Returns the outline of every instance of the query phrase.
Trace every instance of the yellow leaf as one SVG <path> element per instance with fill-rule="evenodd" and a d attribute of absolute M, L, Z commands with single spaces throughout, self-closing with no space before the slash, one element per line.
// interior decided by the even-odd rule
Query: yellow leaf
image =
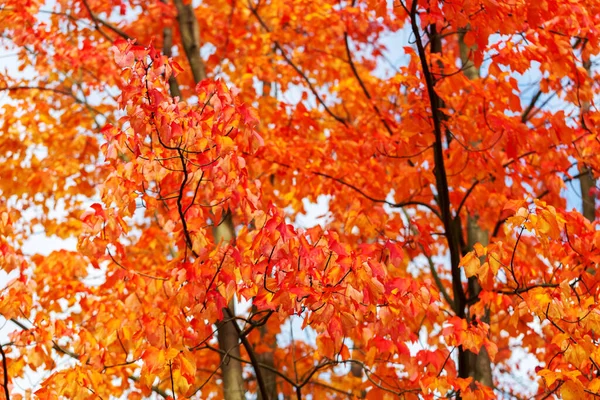
<path fill-rule="evenodd" d="M 579 400 L 585 398 L 585 393 L 579 381 L 567 381 L 562 385 L 560 390 L 562 399 L 567 400 Z"/>
<path fill-rule="evenodd" d="M 558 345 L 563 351 L 564 349 L 564 342 L 569 340 L 569 335 L 565 333 L 561 333 L 556 335 L 555 335 L 552 340 L 551 343 Z"/>
<path fill-rule="evenodd" d="M 166 353 L 166 359 L 169 360 L 173 360 L 178 354 L 179 356 L 180 351 L 175 348 L 172 347 L 168 349 Z"/>
<path fill-rule="evenodd" d="M 500 261 L 499 261 L 497 256 L 492 254 L 492 255 L 488 257 L 488 261 L 490 269 L 491 269 L 493 274 L 496 275 L 497 275 L 501 265 Z"/>
<path fill-rule="evenodd" d="M 547 386 L 551 386 L 559 377 L 557 373 L 548 369 L 543 369 L 538 372 L 538 375 L 542 377 L 546 383 Z"/>
<path fill-rule="evenodd" d="M 477 256 L 481 257 L 487 255 L 487 247 L 485 247 L 480 243 L 475 243 L 473 247 Z"/>
<path fill-rule="evenodd" d="M 484 345 L 486 349 L 491 360 L 494 361 L 495 358 L 498 352 L 498 346 L 493 341 L 489 340 L 485 340 Z"/>
<path fill-rule="evenodd" d="M 464 268 L 467 277 L 471 277 L 476 275 L 481 265 L 479 259 L 474 251 L 470 252 L 461 259 L 460 264 Z"/>
<path fill-rule="evenodd" d="M 221 152 L 224 153 L 231 151 L 235 146 L 233 141 L 230 137 L 226 136 L 219 136 L 217 140 L 217 141 L 221 148 Z"/>
<path fill-rule="evenodd" d="M 507 219 L 507 222 L 514 227 L 519 226 L 525 222 L 530 216 L 529 210 L 525 208 L 521 208 L 519 209 L 518 209 L 515 215 Z"/>
<path fill-rule="evenodd" d="M 545 292 L 542 288 L 537 288 L 530 291 L 530 296 L 526 299 L 529 306 L 532 310 L 545 310 L 548 305 L 552 300 L 549 294 Z"/>
<path fill-rule="evenodd" d="M 600 378 L 594 378 L 588 385 L 588 390 L 596 393 L 600 392 Z"/>
<path fill-rule="evenodd" d="M 145 350 L 142 356 L 142 359 L 146 368 L 147 368 L 148 372 L 153 373 L 158 371 L 164 367 L 165 363 L 165 356 L 164 351 L 151 346 Z"/>
<path fill-rule="evenodd" d="M 190 387 L 190 383 L 188 379 L 185 378 L 187 377 L 182 376 L 182 374 L 180 370 L 177 370 L 173 371 L 173 380 L 176 391 L 178 391 L 182 393 L 186 393 L 188 391 Z"/>
<path fill-rule="evenodd" d="M 180 363 L 180 367 L 181 375 L 187 379 L 189 383 L 193 383 L 196 373 L 196 367 L 195 363 L 189 360 L 184 353 L 181 353 L 178 358 Z"/>

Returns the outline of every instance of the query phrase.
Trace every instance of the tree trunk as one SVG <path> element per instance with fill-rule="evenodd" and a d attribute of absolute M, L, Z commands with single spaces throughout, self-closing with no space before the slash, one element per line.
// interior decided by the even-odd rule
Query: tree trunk
<path fill-rule="evenodd" d="M 221 366 L 223 385 L 223 394 L 225 400 L 245 400 L 245 388 L 242 373 L 242 366 L 239 360 L 240 356 L 240 347 L 239 335 L 232 322 L 232 321 L 225 320 L 217 322 L 219 348 L 227 354 L 221 354 Z M 229 302 L 229 308 L 231 315 L 235 315 L 234 300 Z M 232 358 L 237 357 L 238 359 Z"/>
<path fill-rule="evenodd" d="M 167 27 L 163 29 L 163 54 L 168 57 L 172 57 L 172 47 L 173 35 L 171 27 Z M 177 97 L 181 98 L 181 93 L 176 79 L 172 74 L 169 78 L 169 90 L 172 97 Z"/>
<path fill-rule="evenodd" d="M 240 338 L 237 330 L 234 325 L 235 321 L 222 320 L 216 322 L 219 348 L 223 351 L 221 368 L 223 383 L 224 400 L 245 400 L 245 387 L 242 374 L 243 370 L 240 362 L 232 357 L 240 358 Z M 200 54 L 201 43 L 199 34 L 200 32 L 197 19 L 192 4 L 184 4 L 182 0 L 173 0 L 177 10 L 177 20 L 179 24 L 179 31 L 186 56 L 190 65 L 195 82 L 197 83 L 206 78 L 205 66 Z M 213 228 L 214 243 L 224 242 L 228 243 L 235 238 L 235 231 L 231 213 L 227 211 L 222 222 Z M 234 300 L 229 302 L 229 315 L 235 316 Z M 165 39 L 170 39 L 169 32 L 165 31 Z"/>
<path fill-rule="evenodd" d="M 197 83 L 206 78 L 205 66 L 200 54 L 201 45 L 200 40 L 200 32 L 198 22 L 194 13 L 194 9 L 192 3 L 184 4 L 182 0 L 174 0 L 177 11 L 177 20 L 179 24 L 179 30 L 186 57 L 190 65 L 195 82 Z"/>
<path fill-rule="evenodd" d="M 225 400 L 245 400 L 245 387 L 242 374 L 243 370 L 241 363 L 238 359 L 240 358 L 240 340 L 238 332 L 234 325 L 235 321 L 231 321 L 227 320 L 227 313 L 224 312 L 224 320 L 217 322 L 219 348 L 226 353 L 221 355 L 222 362 L 221 366 L 223 382 L 223 391 Z M 213 228 L 213 234 L 215 243 L 223 242 L 223 244 L 231 242 L 235 237 L 235 231 L 233 222 L 231 212 L 227 211 L 221 222 Z M 234 300 L 229 301 L 229 315 L 236 316 L 235 311 Z"/>
<path fill-rule="evenodd" d="M 589 191 L 596 186 L 596 181 L 593 177 L 592 171 L 588 167 L 584 166 L 580 166 L 579 170 L 581 174 L 579 178 L 581 191 L 582 201 L 582 208 L 583 214 L 585 218 L 592 222 L 595 220 L 595 196 Z"/>
<path fill-rule="evenodd" d="M 595 220 L 595 195 L 589 191 L 596 186 L 596 180 L 594 179 L 592 170 L 580 162 L 579 167 L 580 177 L 579 177 L 582 201 L 582 212 L 585 218 L 592 222 Z M 584 116 L 589 112 L 590 106 L 590 102 L 584 101 L 581 107 L 581 123 L 584 128 L 585 126 Z M 590 77 L 591 75 L 591 63 L 589 59 L 584 62 L 584 66 Z M 582 52 L 584 50 L 582 46 Z"/>
<path fill-rule="evenodd" d="M 493 382 L 491 365 L 491 361 L 488 353 L 486 347 L 482 347 L 477 355 L 468 351 L 469 365 L 469 375 L 482 384 L 489 387 L 493 387 Z M 469 216 L 467 222 L 467 251 L 472 251 L 475 244 L 479 243 L 484 246 L 489 245 L 489 234 L 479 226 L 477 218 L 473 216 Z M 477 277 L 470 277 L 468 283 L 468 292 L 469 298 L 477 298 L 482 290 Z M 481 319 L 482 322 L 490 324 L 490 311 L 486 308 L 484 316 Z"/>
<path fill-rule="evenodd" d="M 277 399 L 278 397 L 276 374 L 271 369 L 261 368 L 262 372 L 262 376 L 267 390 L 267 395 L 265 399 L 260 391 L 258 393 L 258 400 L 268 400 Z M 274 335 L 272 335 L 273 339 L 268 343 L 266 343 L 269 348 L 268 351 L 261 353 L 257 353 L 257 358 L 260 363 L 271 367 L 275 366 L 274 360 L 275 356 L 276 343 Z M 264 343 L 267 339 L 268 328 L 265 324 L 259 328 L 261 342 Z"/>
<path fill-rule="evenodd" d="M 477 355 L 467 351 L 468 369 L 468 375 L 472 377 L 477 381 L 486 386 L 493 387 L 493 381 L 490 357 L 485 347 L 482 347 Z M 469 215 L 467 221 L 467 246 L 466 251 L 472 251 L 475 244 L 480 243 L 484 246 L 489 245 L 489 234 L 479 226 L 477 215 Z M 464 73 L 467 78 L 471 80 L 479 79 L 480 75 L 478 70 L 473 63 L 470 57 L 471 50 L 464 42 L 464 35 L 469 28 L 466 28 L 459 33 L 459 45 L 461 61 Z M 468 295 L 470 299 L 477 298 L 481 290 L 481 287 L 477 277 L 470 277 L 468 284 Z M 481 322 L 490 323 L 490 314 L 487 308 Z"/>

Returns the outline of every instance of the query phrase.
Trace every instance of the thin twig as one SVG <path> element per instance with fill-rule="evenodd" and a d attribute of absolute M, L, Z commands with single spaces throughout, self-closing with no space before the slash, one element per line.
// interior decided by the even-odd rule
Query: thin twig
<path fill-rule="evenodd" d="M 275 48 L 279 50 L 286 63 L 305 81 L 309 89 L 315 97 L 317 101 L 331 117 L 345 126 L 348 126 L 348 122 L 343 118 L 337 115 L 327 106 L 322 98 L 319 94 L 316 89 L 307 76 L 291 59 L 278 41 L 274 41 Z M 259 14 L 257 8 L 252 7 L 249 3 L 248 7 L 263 28 L 270 33 L 270 29 Z"/>
<path fill-rule="evenodd" d="M 115 41 L 109 36 L 101 29 L 100 25 L 102 25 L 114 32 L 126 40 L 132 40 L 134 39 L 118 28 L 107 22 L 101 19 L 94 13 L 86 0 L 81 0 L 84 6 L 88 12 L 98 32 L 109 41 L 111 42 Z"/>
<path fill-rule="evenodd" d="M 344 40 L 347 58 L 352 71 L 360 86 L 367 99 L 372 103 L 373 108 L 379 117 L 380 120 L 383 124 L 390 136 L 392 136 L 393 132 L 391 128 L 387 122 L 383 117 L 378 107 L 374 102 L 369 92 L 360 76 L 356 67 L 353 60 L 349 45 L 348 34 L 347 32 L 344 32 Z"/>

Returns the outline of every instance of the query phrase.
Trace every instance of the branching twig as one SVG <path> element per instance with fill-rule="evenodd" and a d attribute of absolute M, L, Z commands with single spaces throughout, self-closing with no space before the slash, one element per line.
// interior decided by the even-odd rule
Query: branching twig
<path fill-rule="evenodd" d="M 73 352 L 60 346 L 56 341 L 52 340 L 52 348 L 56 351 L 60 353 L 68 356 L 78 361 L 79 361 L 80 357 L 81 356 Z M 151 390 L 166 399 L 166 398 L 170 397 L 168 394 L 157 386 L 151 386 Z M 32 330 L 16 319 L 13 318 L 9 320 L 16 325 L 21 329 L 26 331 Z M 137 383 L 140 381 L 140 377 L 131 375 L 127 378 Z"/>
<path fill-rule="evenodd" d="M 379 117 L 380 120 L 383 124 L 390 136 L 392 136 L 393 132 L 391 128 L 387 122 L 383 117 L 377 105 L 373 101 L 372 97 L 366 87 L 357 70 L 352 58 L 352 56 L 349 45 L 348 34 L 347 32 L 344 32 L 344 40 L 347 58 L 352 71 L 360 86 L 367 99 L 372 102 L 373 108 Z"/>
<path fill-rule="evenodd" d="M 331 117 L 345 126 L 348 126 L 347 121 L 337 115 L 327 106 L 322 98 L 319 94 L 316 89 L 307 76 L 291 59 L 278 41 L 274 41 L 274 45 L 277 50 L 279 50 L 286 63 L 305 81 L 309 89 L 315 97 L 317 101 Z M 253 7 L 249 3 L 248 7 L 253 15 L 255 16 L 260 24 L 266 31 L 270 33 L 270 29 L 259 14 L 257 8 Z"/>
<path fill-rule="evenodd" d="M 431 256 L 425 253 L 425 249 L 423 245 L 419 242 L 419 246 L 427 259 L 431 274 L 438 289 L 442 296 L 451 308 L 453 310 L 456 312 L 455 308 L 455 304 L 453 300 L 448 293 L 441 280 L 436 270 L 435 265 L 433 261 Z M 405 217 L 410 223 L 410 217 L 406 211 L 407 210 L 401 209 Z M 417 229 L 413 226 L 411 226 L 413 235 L 417 234 Z"/>
<path fill-rule="evenodd" d="M 408 200 L 406 201 L 394 203 L 383 199 L 379 199 L 371 196 L 358 187 L 341 179 L 325 173 L 317 171 L 306 171 L 309 173 L 326 178 L 330 179 L 347 187 L 355 191 L 367 199 L 375 203 L 386 204 L 391 207 L 396 208 L 400 208 L 408 206 L 421 206 L 431 210 L 442 222 L 442 217 L 439 211 L 429 204 L 419 201 Z M 254 156 L 270 163 L 279 165 L 288 168 L 293 169 L 292 165 L 281 162 L 270 160 L 248 153 L 243 153 L 248 156 Z"/>
<path fill-rule="evenodd" d="M 81 0 L 84 6 L 88 12 L 95 26 L 97 31 L 110 42 L 115 41 L 101 29 L 100 25 L 102 25 L 114 32 L 126 40 L 132 40 L 132 38 L 124 32 L 118 28 L 107 22 L 101 19 L 94 13 L 86 0 Z"/>

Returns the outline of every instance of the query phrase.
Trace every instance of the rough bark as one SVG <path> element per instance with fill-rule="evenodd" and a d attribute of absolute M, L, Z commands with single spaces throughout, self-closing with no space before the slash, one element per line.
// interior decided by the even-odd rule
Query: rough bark
<path fill-rule="evenodd" d="M 223 383 L 224 400 L 245 400 L 245 388 L 242 374 L 243 370 L 242 366 L 239 360 L 240 356 L 240 340 L 237 330 L 233 324 L 236 322 L 227 320 L 227 313 L 224 311 L 224 320 L 217 322 L 217 332 L 219 348 L 226 353 L 221 356 L 222 362 L 221 367 Z M 213 234 L 215 243 L 228 243 L 235 239 L 235 231 L 231 213 L 228 211 L 221 222 L 213 228 Z M 229 304 L 229 314 L 235 316 L 235 307 L 233 299 Z"/>
<path fill-rule="evenodd" d="M 168 57 L 172 57 L 172 45 L 173 47 L 172 40 L 173 42 L 172 28 L 170 27 L 165 27 L 163 30 L 163 54 Z M 177 97 L 181 98 L 181 93 L 179 88 L 178 83 L 175 77 L 171 75 L 169 78 L 169 87 L 170 93 L 173 97 Z"/>
<path fill-rule="evenodd" d="M 221 368 L 223 384 L 223 394 L 225 400 L 245 400 L 245 390 L 242 372 L 242 366 L 239 361 L 240 355 L 240 347 L 239 335 L 232 322 L 226 319 L 217 323 L 219 348 L 226 353 L 221 356 L 222 363 Z M 229 309 L 232 315 L 235 315 L 234 301 L 229 302 Z"/>
<path fill-rule="evenodd" d="M 200 54 L 201 45 L 200 42 L 200 31 L 197 19 L 195 15 L 192 3 L 184 4 L 182 0 L 173 0 L 177 10 L 177 20 L 179 24 L 179 30 L 184 50 L 192 71 L 195 82 L 197 83 L 206 78 L 205 66 Z"/>
<path fill-rule="evenodd" d="M 596 181 L 590 168 L 580 163 L 579 168 L 580 175 L 579 179 L 582 199 L 582 212 L 585 218 L 592 222 L 595 220 L 595 196 L 589 191 L 596 186 Z M 581 123 L 585 128 L 585 123 L 584 118 L 585 114 L 589 112 L 590 108 L 590 103 L 586 101 L 582 103 L 581 110 Z M 591 76 L 591 63 L 589 59 L 584 62 L 584 66 L 587 71 L 589 76 Z"/>
<path fill-rule="evenodd" d="M 277 376 L 271 369 L 263 368 L 261 367 L 264 382 L 267 392 L 266 399 L 259 391 L 258 396 L 258 400 L 277 399 L 278 395 L 277 386 Z M 275 354 L 276 344 L 274 335 L 270 335 L 273 339 L 266 343 L 270 350 L 261 353 L 257 353 L 256 357 L 260 363 L 275 368 Z M 264 343 L 267 338 L 268 329 L 266 325 L 262 325 L 259 329 L 261 340 Z"/>
<path fill-rule="evenodd" d="M 477 381 L 486 386 L 493 387 L 493 380 L 490 357 L 486 349 L 482 347 L 477 355 L 468 351 L 468 375 L 472 377 Z M 489 245 L 489 233 L 480 227 L 478 223 L 478 219 L 476 215 L 469 215 L 467 219 L 467 242 L 466 251 L 472 251 L 475 244 L 480 243 L 484 246 Z M 463 72 L 468 79 L 475 80 L 480 77 L 479 71 L 474 64 L 470 57 L 471 49 L 464 42 L 464 35 L 468 28 L 466 28 L 459 33 L 459 44 L 460 54 Z M 477 277 L 470 277 L 468 284 L 468 296 L 470 299 L 477 298 L 482 290 Z M 481 322 L 490 323 L 490 314 L 487 308 Z"/>
<path fill-rule="evenodd" d="M 493 379 L 490 356 L 485 347 L 482 347 L 477 355 L 468 351 L 469 365 L 469 375 L 482 384 L 489 387 L 493 387 Z M 489 233 L 480 226 L 476 217 L 469 216 L 467 222 L 467 251 L 473 250 L 473 246 L 477 243 L 487 246 L 489 243 Z M 468 292 L 469 298 L 477 298 L 482 290 L 477 277 L 470 277 L 468 283 Z M 481 321 L 488 324 L 490 323 L 490 310 L 486 309 Z"/>
<path fill-rule="evenodd" d="M 596 186 L 596 181 L 593 177 L 592 171 L 587 167 L 583 166 L 583 168 L 580 167 L 580 172 L 581 174 L 579 179 L 582 198 L 582 206 L 583 214 L 585 218 L 592 222 L 595 220 L 595 196 L 589 191 Z"/>

